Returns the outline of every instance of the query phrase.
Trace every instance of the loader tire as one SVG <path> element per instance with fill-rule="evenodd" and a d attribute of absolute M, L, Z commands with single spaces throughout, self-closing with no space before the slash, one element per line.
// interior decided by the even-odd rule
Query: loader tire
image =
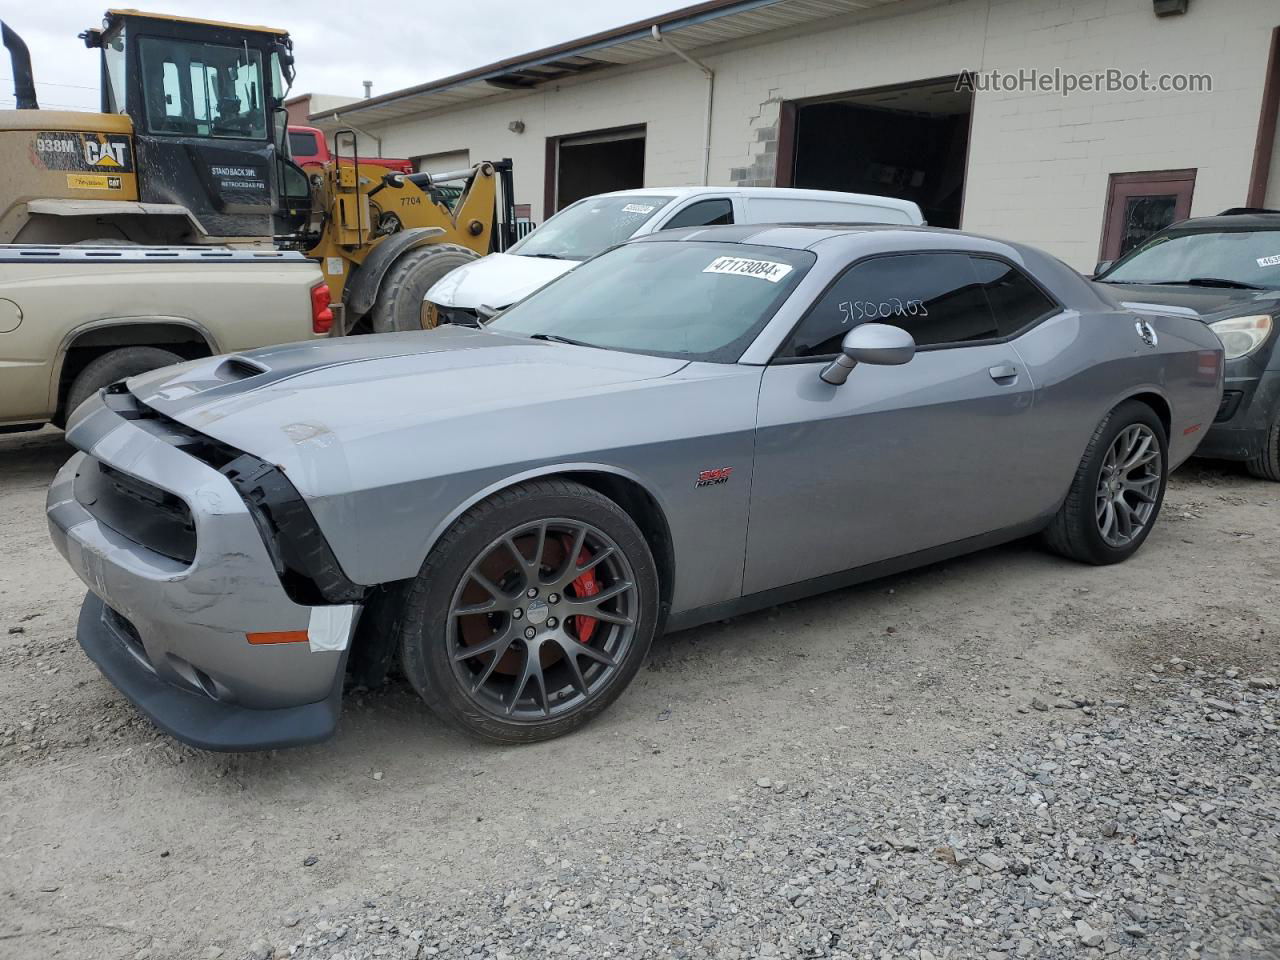
<path fill-rule="evenodd" d="M 478 254 L 468 248 L 448 243 L 435 243 L 410 251 L 398 259 L 384 276 L 369 319 L 374 333 L 410 331 L 423 329 L 423 299 L 428 289 L 449 272 L 478 258 Z"/>

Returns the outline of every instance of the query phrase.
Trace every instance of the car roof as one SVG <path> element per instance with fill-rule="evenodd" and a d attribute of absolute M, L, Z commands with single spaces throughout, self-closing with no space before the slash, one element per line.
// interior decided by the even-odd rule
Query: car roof
<path fill-rule="evenodd" d="M 974 233 L 939 227 L 884 224 L 846 224 L 795 223 L 787 224 L 736 225 L 691 227 L 666 230 L 632 239 L 627 244 L 698 241 L 800 250 L 810 250 L 836 270 L 858 258 L 890 254 L 955 252 L 998 257 L 1019 265 L 1028 271 L 1062 303 L 1073 304 L 1078 308 L 1107 309 L 1109 305 L 1076 270 L 1054 257 L 1034 247 Z"/>
<path fill-rule="evenodd" d="M 1168 232 L 1178 233 L 1185 232 L 1210 232 L 1222 230 L 1271 230 L 1280 229 L 1280 212 L 1266 212 L 1258 211 L 1238 214 L 1228 213 L 1205 217 L 1193 218 L 1175 223 L 1164 229 Z"/>
<path fill-rule="evenodd" d="M 699 241 L 748 244 L 794 249 L 807 249 L 820 242 L 833 239 L 866 235 L 900 233 L 915 236 L 922 234 L 948 238 L 944 245 L 952 246 L 957 237 L 989 242 L 989 238 L 954 230 L 935 227 L 921 227 L 899 224 L 801 223 L 774 223 L 770 224 L 744 224 L 717 226 L 699 226 L 671 229 L 635 238 L 629 242 Z"/>
<path fill-rule="evenodd" d="M 915 212 L 919 209 L 913 201 L 880 195 L 803 188 L 777 187 L 713 186 L 657 186 L 622 190 L 603 193 L 595 196 L 647 196 L 664 195 L 679 199 L 702 195 L 723 195 L 728 194 L 800 200 L 818 200 L 870 204 Z"/>

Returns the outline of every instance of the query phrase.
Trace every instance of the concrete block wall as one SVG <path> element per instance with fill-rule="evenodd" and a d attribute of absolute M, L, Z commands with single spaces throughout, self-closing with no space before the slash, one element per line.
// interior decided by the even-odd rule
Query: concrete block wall
<path fill-rule="evenodd" d="M 884 8 L 824 21 L 819 27 L 772 35 L 766 40 L 697 51 L 716 72 L 710 182 L 769 185 L 775 173 L 779 105 L 783 102 L 983 70 L 1097 71 L 1114 67 L 1131 72 L 1212 74 L 1213 93 L 1099 93 L 979 92 L 975 96 L 962 227 L 1035 244 L 1085 270 L 1097 259 L 1109 173 L 1196 168 L 1192 214 L 1201 215 L 1244 203 L 1255 140 L 1271 29 L 1280 24 L 1280 5 L 1273 0 L 1192 0 L 1188 15 L 1157 19 L 1148 0 L 903 0 Z M 675 60 L 656 66 L 588 75 L 550 87 L 384 127 L 383 148 L 388 155 L 410 155 L 468 148 L 473 158 L 511 156 L 516 160 L 517 201 L 532 203 L 536 219 L 542 216 L 545 138 L 630 124 L 647 124 L 645 185 L 701 183 L 705 79 L 689 65 Z M 515 118 L 527 124 L 521 136 L 506 130 Z"/>

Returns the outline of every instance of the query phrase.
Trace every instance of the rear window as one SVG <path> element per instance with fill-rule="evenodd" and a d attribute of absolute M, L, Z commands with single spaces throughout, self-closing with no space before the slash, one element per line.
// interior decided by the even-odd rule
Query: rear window
<path fill-rule="evenodd" d="M 589 346 L 684 359 L 731 363 L 737 360 L 817 258 L 808 251 L 729 243 L 644 241 L 620 246 L 568 273 L 496 317 L 488 328 L 506 333 L 567 339 Z"/>
<path fill-rule="evenodd" d="M 288 135 L 289 150 L 292 157 L 310 157 L 319 154 L 317 135 L 310 132 L 291 132 Z"/>

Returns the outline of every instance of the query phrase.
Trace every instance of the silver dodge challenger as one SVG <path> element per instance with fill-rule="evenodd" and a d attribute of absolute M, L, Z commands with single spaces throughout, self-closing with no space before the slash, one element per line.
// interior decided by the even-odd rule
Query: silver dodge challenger
<path fill-rule="evenodd" d="M 738 226 L 671 231 L 617 246 L 474 329 L 461 327 L 279 347 L 194 361 L 117 383 L 81 405 L 66 433 L 77 452 L 53 481 L 46 506 L 53 541 L 88 587 L 77 639 L 108 679 L 166 732 L 199 748 L 238 750 L 307 744 L 332 734 L 345 683 L 376 684 L 396 665 L 441 719 L 488 740 L 521 743 L 565 734 L 604 710 L 635 676 L 655 636 L 1035 534 L 1056 553 L 1093 565 L 1125 560 L 1141 546 L 1157 520 L 1169 472 L 1191 455 L 1215 416 L 1222 390 L 1223 347 L 1212 330 L 1175 309 L 1120 303 L 1062 263 L 1031 248 L 952 231 L 904 227 Z"/>

